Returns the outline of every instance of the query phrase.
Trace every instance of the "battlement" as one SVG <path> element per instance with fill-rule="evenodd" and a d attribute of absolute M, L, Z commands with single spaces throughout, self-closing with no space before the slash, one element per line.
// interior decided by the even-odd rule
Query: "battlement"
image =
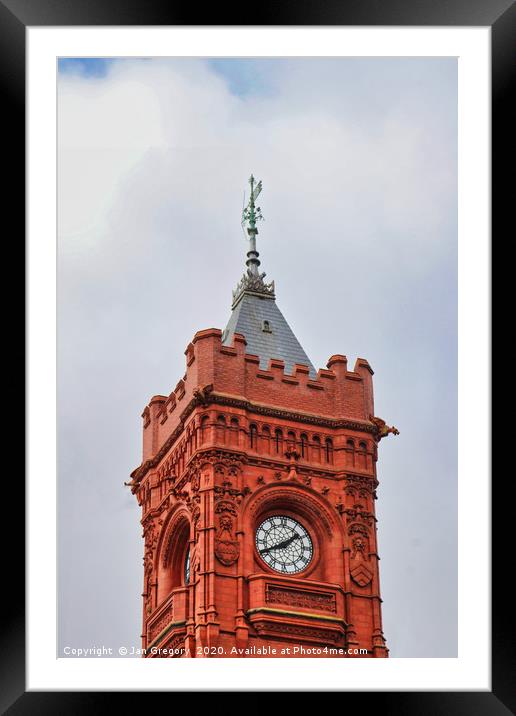
<path fill-rule="evenodd" d="M 374 412 L 372 376 L 373 372 L 366 359 L 358 358 L 351 372 L 347 367 L 347 358 L 342 355 L 331 355 L 326 367 L 318 370 L 315 378 L 311 378 L 309 365 L 295 364 L 291 373 L 286 373 L 284 360 L 271 358 L 266 369 L 261 368 L 259 356 L 247 353 L 245 336 L 235 333 L 232 345 L 222 345 L 222 333 L 220 329 L 211 328 L 197 332 L 185 350 L 186 362 L 186 372 L 169 396 L 158 395 L 153 397 L 143 412 L 143 460 L 155 454 L 179 424 L 184 410 L 193 398 L 207 386 L 213 392 L 259 404 L 328 418 L 367 421 Z"/>

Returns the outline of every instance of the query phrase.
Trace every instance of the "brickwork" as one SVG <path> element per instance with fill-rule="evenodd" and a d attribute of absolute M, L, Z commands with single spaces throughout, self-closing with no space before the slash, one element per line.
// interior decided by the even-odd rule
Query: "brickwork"
<path fill-rule="evenodd" d="M 377 447 L 381 436 L 374 417 L 372 374 L 368 361 L 359 358 L 351 371 L 344 356 L 334 355 L 312 380 L 307 365 L 296 365 L 288 375 L 281 360 L 270 359 L 267 369 L 260 368 L 259 357 L 246 353 L 246 338 L 236 333 L 232 346 L 222 345 L 220 329 L 199 331 L 186 349 L 186 372 L 169 396 L 153 396 L 143 413 L 143 459 L 129 483 L 141 507 L 145 543 L 143 601 L 143 648 L 177 649 L 177 656 L 203 657 L 260 655 L 245 650 L 276 649 L 265 656 L 281 656 L 281 647 L 367 649 L 366 657 L 386 657 L 388 653 L 382 632 L 375 508 Z M 266 518 L 278 514 L 295 519 L 310 535 L 314 552 L 307 568 L 296 574 L 280 574 L 269 567 L 258 554 L 255 542 L 256 527 Z"/>

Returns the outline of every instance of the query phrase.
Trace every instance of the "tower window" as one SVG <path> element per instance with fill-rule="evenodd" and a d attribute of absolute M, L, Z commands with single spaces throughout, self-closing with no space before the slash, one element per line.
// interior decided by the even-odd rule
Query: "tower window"
<path fill-rule="evenodd" d="M 272 333 L 272 328 L 270 322 L 271 321 L 265 320 L 263 321 L 262 322 L 262 331 L 266 333 Z"/>
<path fill-rule="evenodd" d="M 191 571 L 190 552 L 190 548 L 188 547 L 185 557 L 184 566 L 184 582 L 187 586 L 190 582 Z"/>
<path fill-rule="evenodd" d="M 254 424 L 250 426 L 250 447 L 253 449 L 257 449 L 257 428 Z"/>

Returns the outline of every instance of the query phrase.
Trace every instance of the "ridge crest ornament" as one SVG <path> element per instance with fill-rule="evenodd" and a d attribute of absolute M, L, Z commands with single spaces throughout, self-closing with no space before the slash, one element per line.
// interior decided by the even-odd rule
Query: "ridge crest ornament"
<path fill-rule="evenodd" d="M 248 270 L 242 277 L 236 288 L 232 294 L 232 308 L 234 308 L 243 294 L 246 292 L 250 292 L 264 295 L 275 299 L 275 286 L 274 281 L 267 283 L 264 280 L 266 273 L 264 272 L 256 277 Z"/>

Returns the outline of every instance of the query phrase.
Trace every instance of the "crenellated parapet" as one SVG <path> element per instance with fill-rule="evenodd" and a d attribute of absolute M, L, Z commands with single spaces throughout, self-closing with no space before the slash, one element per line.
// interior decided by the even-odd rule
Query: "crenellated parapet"
<path fill-rule="evenodd" d="M 311 378 L 309 366 L 296 363 L 290 373 L 286 372 L 284 362 L 279 359 L 270 359 L 266 370 L 260 367 L 259 357 L 246 352 L 246 341 L 243 335 L 235 334 L 233 344 L 229 346 L 222 343 L 222 332 L 218 329 L 207 329 L 196 333 L 186 350 L 186 373 L 168 396 L 157 395 L 153 397 L 143 412 L 143 462 L 152 458 L 178 428 L 182 429 L 193 401 L 200 405 L 206 402 L 209 393 L 218 401 L 226 399 L 254 406 L 259 410 L 280 405 L 282 410 L 298 414 L 301 419 L 330 420 L 332 427 L 339 419 L 363 423 L 366 430 L 371 430 L 369 416 L 374 414 L 372 370 L 366 360 L 358 358 L 352 371 L 348 370 L 346 356 L 335 355 L 330 358 L 326 368 L 319 368 L 315 378 Z"/>

